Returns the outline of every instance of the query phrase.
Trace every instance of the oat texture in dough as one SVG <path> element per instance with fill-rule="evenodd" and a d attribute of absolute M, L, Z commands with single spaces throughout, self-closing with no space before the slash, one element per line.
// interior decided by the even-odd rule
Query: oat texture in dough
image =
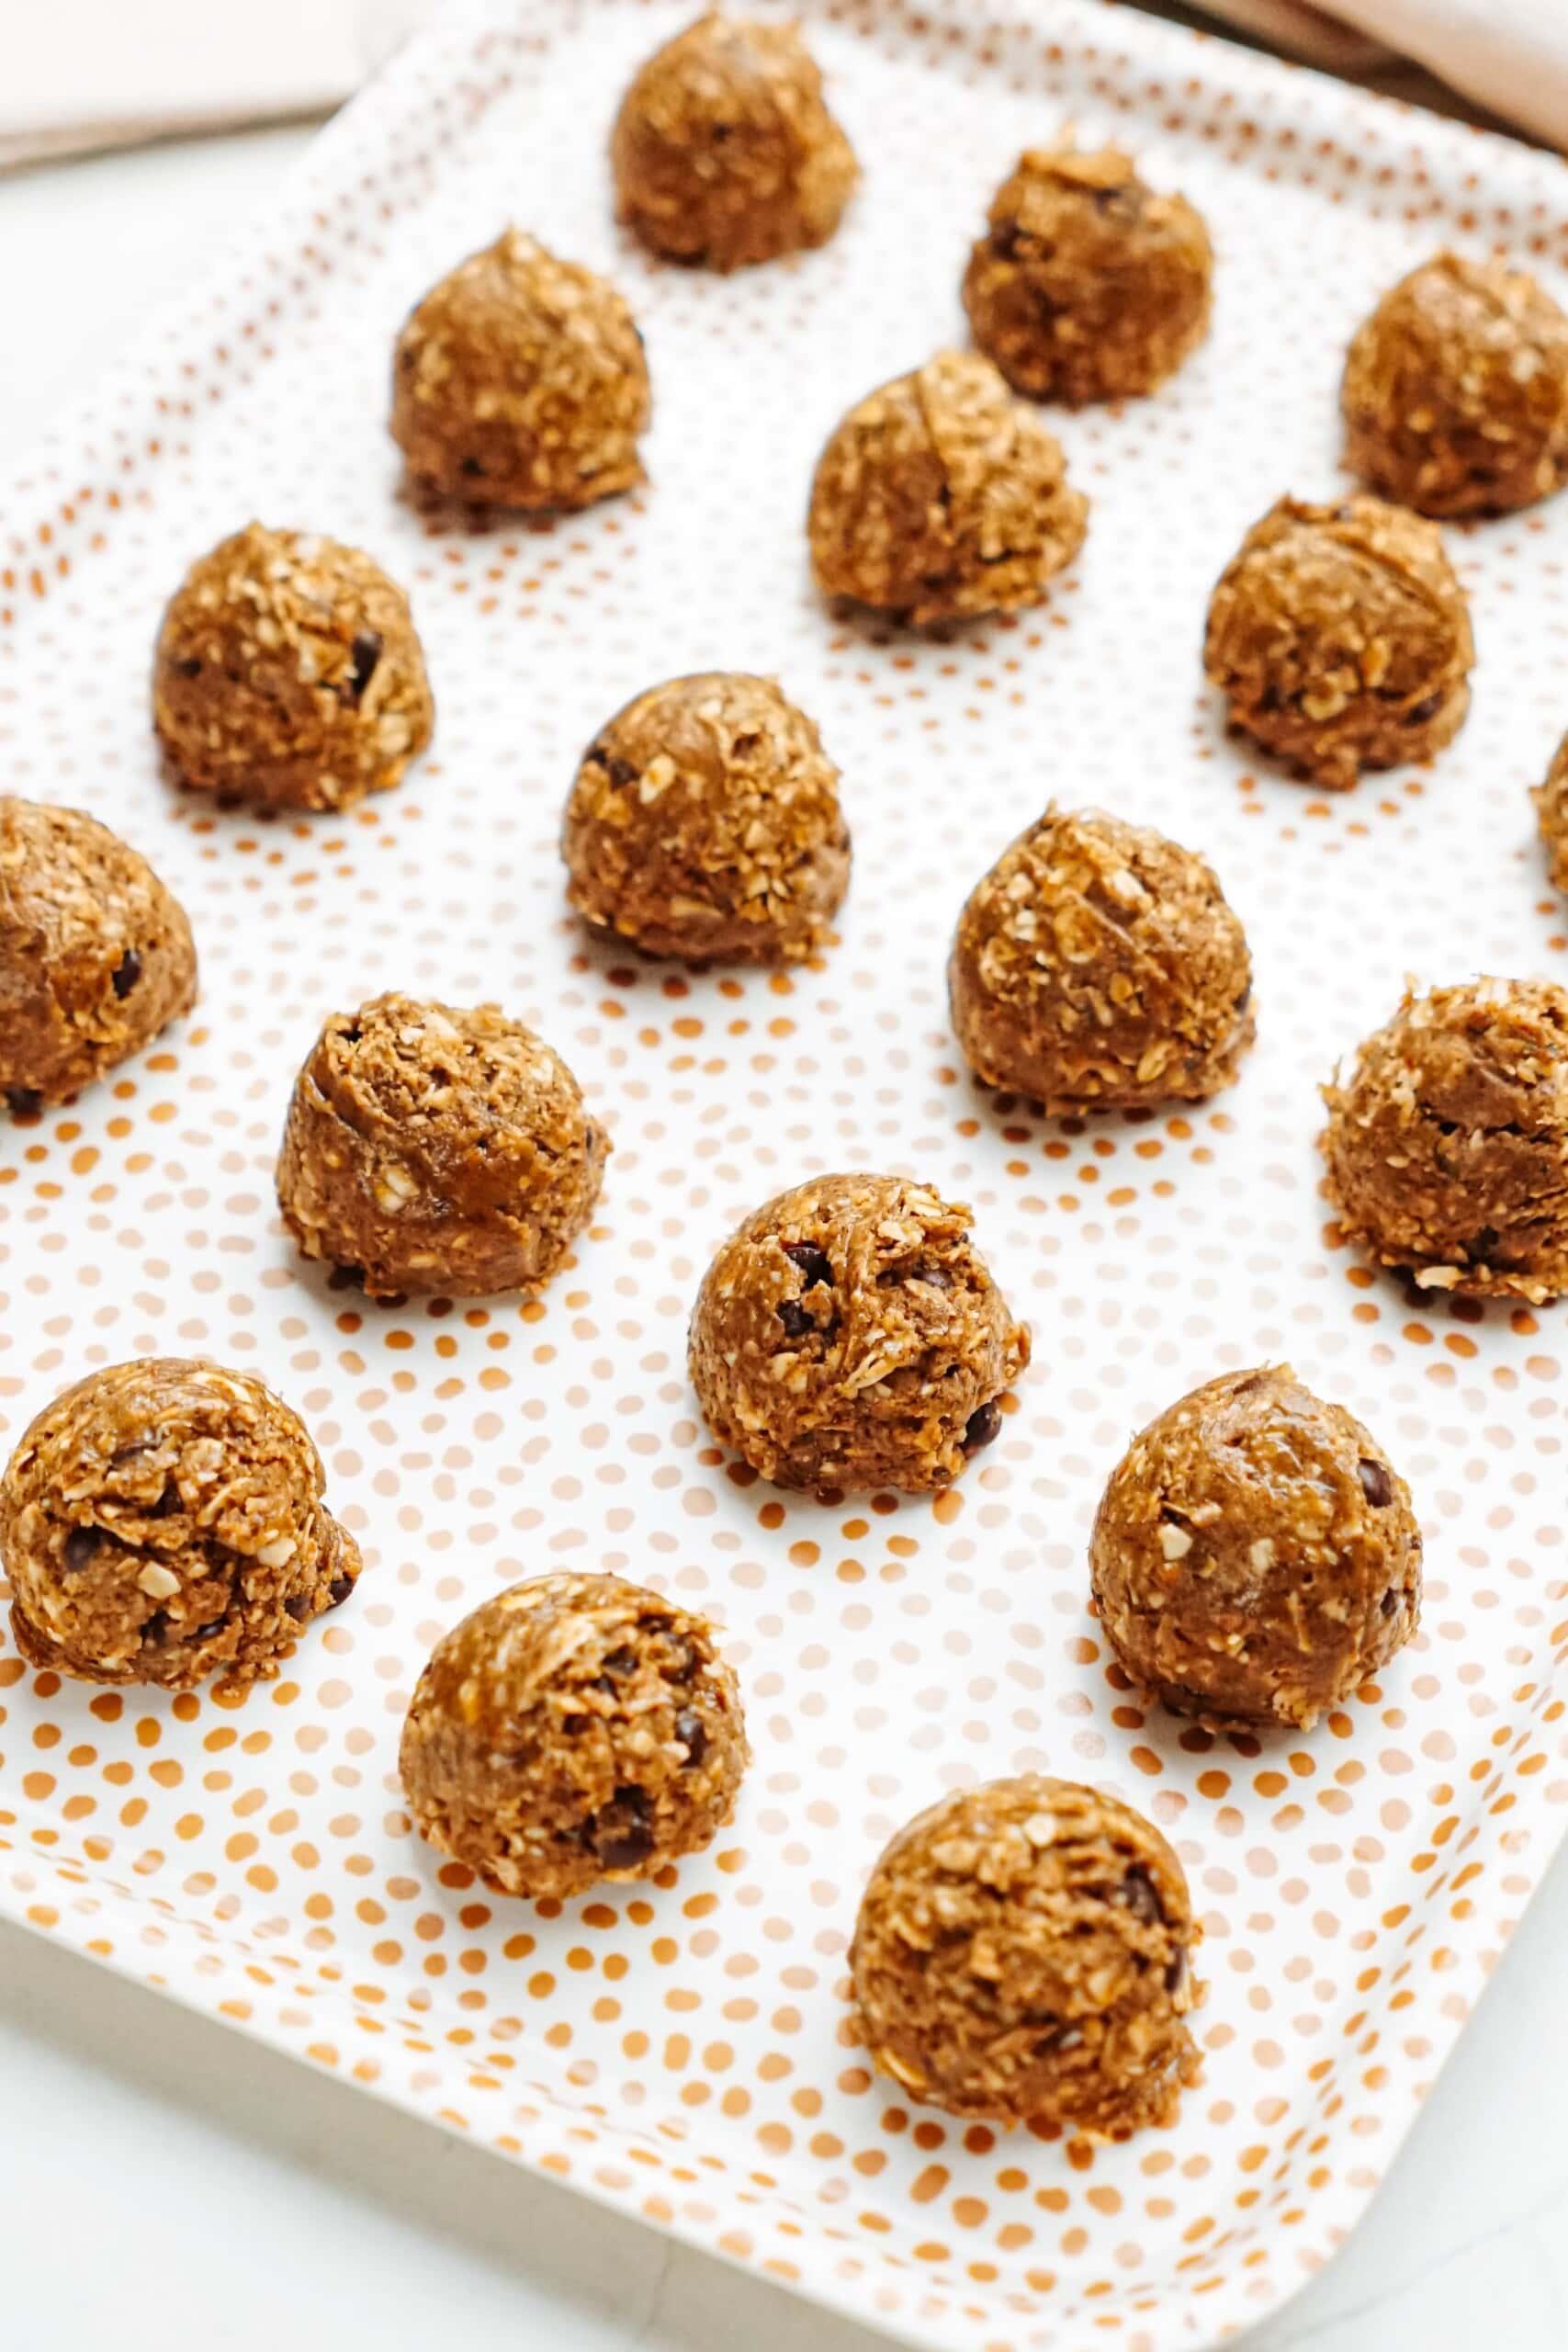
<path fill-rule="evenodd" d="M 536 1899 L 567 1900 L 603 1880 L 646 1880 L 708 1844 L 730 1815 L 749 1757 L 738 1686 L 705 1620 L 649 1590 L 610 1575 L 556 1573 L 516 1585 L 485 1601 L 438 1643 L 421 1676 L 404 1724 L 399 1762 L 411 1815 L 422 1836 L 501 1893 Z"/>
<path fill-rule="evenodd" d="M 698 961 L 775 961 L 805 958 L 825 943 L 850 876 L 850 841 L 838 799 L 838 771 L 824 751 L 817 727 L 771 680 L 739 673 L 709 673 L 674 679 L 640 694 L 603 728 L 584 753 L 567 804 L 562 840 L 570 903 L 598 930 L 629 940 L 646 953 Z"/>
<path fill-rule="evenodd" d="M 650 390 L 641 338 L 627 303 L 611 285 L 583 266 L 558 259 L 530 235 L 509 228 L 493 245 L 469 256 L 425 294 L 400 332 L 394 356 L 390 429 L 420 492 L 482 507 L 575 510 L 635 487 L 644 477 L 637 444 L 650 414 Z"/>
<path fill-rule="evenodd" d="M 254 1376 L 200 1361 L 153 1359 L 121 1363 L 96 1372 L 59 1396 L 28 1427 L 0 1482 L 0 1559 L 12 1589 L 12 1634 L 29 1665 L 89 1680 L 186 1689 L 217 1675 L 234 1686 L 274 1675 L 308 1623 L 346 1599 L 361 1568 L 356 1544 L 324 1508 L 322 1464 L 299 1419 Z"/>
<path fill-rule="evenodd" d="M 1560 890 L 1568 891 L 1568 735 L 1564 735 L 1555 752 L 1543 783 L 1533 790 L 1538 823 L 1552 881 Z"/>
<path fill-rule="evenodd" d="M 190 927 L 183 909 L 139 853 L 83 812 L 0 795 L 0 1099 L 21 1114 L 64 1099 L 138 1052 L 195 1002 L 197 965 Z"/>
<path fill-rule="evenodd" d="M 811 492 L 808 528 L 814 573 L 824 594 L 853 598 L 921 626 L 1039 604 L 1051 579 L 1076 556 L 1086 533 L 1089 501 L 1067 485 L 1062 448 L 1039 417 L 1012 396 L 996 366 L 978 355 L 947 352 L 862 399 L 835 427 L 819 458 Z"/>
<path fill-rule="evenodd" d="M 851 1953 L 851 1976 L 861 2033 L 877 2067 L 917 2100 L 1004 2124 L 1029 2121 L 1111 2137 L 1171 2120 L 1200 2064 L 1187 2019 L 1198 1997 L 1190 1959 L 1200 1935 L 1180 1861 L 1149 1820 L 1110 1794 L 1044 1776 L 1024 1776 L 955 1792 L 910 1821 L 883 1851 L 865 1889 Z"/>
<path fill-rule="evenodd" d="M 858 167 L 850 143 L 823 99 L 821 74 L 795 26 L 729 18 L 716 11 L 705 14 L 649 59 L 632 80 L 617 116 L 611 142 L 618 215 L 655 253 L 725 272 L 824 243 L 834 233 L 855 184 Z"/>
<path fill-rule="evenodd" d="M 457 1296 L 538 1288 L 554 1272 L 590 1218 L 601 1187 L 608 1144 L 568 1067 L 535 1033 L 489 1005 L 469 1011 L 390 993 L 327 1020 L 296 1081 L 276 1177 L 283 1219 L 306 1254 L 359 1272 L 371 1297 L 434 1293 Z"/>
<path fill-rule="evenodd" d="M 1530 276 L 1495 262 L 1473 262 L 1445 252 L 1406 276 L 1382 298 L 1350 344 L 1342 386 L 1347 465 L 1383 495 L 1436 517 L 1460 517 L 1517 509 L 1554 492 L 1568 480 L 1568 317 Z"/>
<path fill-rule="evenodd" d="M 366 554 L 326 537 L 251 525 L 195 562 L 165 610 L 156 647 L 153 688 L 154 727 L 173 769 L 184 785 L 262 809 L 341 809 L 395 785 L 432 736 L 434 708 L 421 647 L 404 593 Z"/>
<path fill-rule="evenodd" d="M 966 1058 L 982 1082 L 1022 1093 L 1058 1112 L 1202 1100 L 1230 1082 L 1255 1032 L 1247 939 L 1211 868 L 1200 856 L 1158 834 L 1094 810 L 1068 812 L 1053 806 L 1000 858 L 972 892 L 960 918 L 948 968 L 953 1026 Z"/>
<path fill-rule="evenodd" d="M 913 1492 L 948 1486 L 1002 1428 L 1001 1396 L 1029 1361 L 1029 1331 L 1014 1320 L 968 1233 L 969 1210 L 901 1178 L 846 1173 L 815 1179 L 765 1204 L 720 1247 L 701 1286 L 689 1333 L 690 1374 L 710 1428 L 764 1477 L 780 1486 L 842 1491 L 886 1487 Z"/>
<path fill-rule="evenodd" d="M 1078 404 L 1149 393 L 1173 373 L 1206 334 L 1211 315 L 1213 252 L 1203 220 L 1183 196 L 1156 194 L 1142 180 L 1131 158 L 1114 148 L 1079 152 L 1068 138 L 1056 146 L 1025 152 L 991 202 L 987 232 L 974 245 L 964 281 L 964 299 L 976 342 L 1021 394 Z"/>
<path fill-rule="evenodd" d="M 1093 1589 L 1102 1625 L 1124 1673 L 1175 1711 L 1224 1720 L 1311 1726 L 1325 1711 L 1341 1705 L 1413 1635 L 1420 1610 L 1422 1543 L 1408 1488 L 1370 1432 L 1344 1408 L 1313 1396 L 1287 1365 L 1224 1374 L 1183 1397 L 1142 1430 L 1111 1476 L 1095 1519 L 1090 1555 Z"/>
<path fill-rule="evenodd" d="M 1409 1271 L 1418 1287 L 1475 1296 L 1510 1295 L 1542 1304 L 1568 1291 L 1568 991 L 1553 982 L 1485 978 L 1421 995 L 1407 993 L 1392 1021 L 1363 1042 L 1349 1065 L 1324 1091 L 1329 1114 L 1322 1140 L 1329 1193 L 1347 1237 L 1383 1264 Z"/>

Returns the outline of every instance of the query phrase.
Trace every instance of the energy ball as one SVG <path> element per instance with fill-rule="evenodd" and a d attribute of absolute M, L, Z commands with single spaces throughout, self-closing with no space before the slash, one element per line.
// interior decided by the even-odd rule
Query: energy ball
<path fill-rule="evenodd" d="M 1111 1795 L 1057 1779 L 1031 1775 L 958 1791 L 918 1815 L 893 1838 L 875 1865 L 863 1898 L 849 1962 L 860 2028 L 875 2065 L 915 2098 L 961 2116 L 1054 2124 L 1114 2138 L 1174 2118 L 1182 2088 L 1196 2081 L 1200 2062 L 1186 2020 L 1198 1997 L 1189 1962 L 1200 1935 L 1180 1861 L 1150 1821 Z"/>
<path fill-rule="evenodd" d="M 1461 517 L 1517 509 L 1551 494 L 1568 481 L 1568 318 L 1530 276 L 1495 263 L 1476 263 L 1445 252 L 1408 275 L 1386 293 L 1350 343 L 1341 390 L 1348 466 L 1382 493 L 1435 517 Z"/>
<path fill-rule="evenodd" d="M 767 962 L 805 958 L 823 944 L 850 878 L 850 840 L 838 800 L 838 771 L 823 749 L 817 727 L 771 680 L 739 673 L 705 673 L 656 685 L 637 697 L 604 727 L 583 755 L 566 808 L 562 839 L 570 901 L 595 928 L 630 940 L 645 953 L 689 959 Z"/>
<path fill-rule="evenodd" d="M 197 999 L 197 962 L 190 927 L 182 907 L 138 853 L 85 813 L 0 795 L 0 1094 L 13 1112 L 25 1114 L 62 1100 L 141 1050 Z"/>
<path fill-rule="evenodd" d="M 619 219 L 661 256 L 725 272 L 824 243 L 836 231 L 859 174 L 852 148 L 822 98 L 822 77 L 795 27 L 731 19 L 716 11 L 705 14 L 646 61 L 626 93 L 613 132 L 611 153 Z"/>
<path fill-rule="evenodd" d="M 1227 697 L 1231 728 L 1247 733 L 1286 766 L 1330 790 L 1348 789 L 1362 768 L 1384 768 L 1429 758 L 1454 738 L 1468 713 L 1473 646 L 1467 604 L 1433 525 L 1375 498 L 1359 494 L 1333 506 L 1281 499 L 1248 533 L 1213 592 L 1203 655 L 1208 679 Z"/>
<path fill-rule="evenodd" d="M 965 1057 L 981 1081 L 1037 1099 L 1052 1113 L 1203 1100 L 1231 1081 L 1255 1034 L 1250 959 L 1245 934 L 1207 862 L 1152 830 L 1136 828 L 1099 811 L 1067 812 L 1054 806 L 1008 849 L 970 895 L 959 921 L 947 973 L 953 1026 Z"/>
<path fill-rule="evenodd" d="M 1327 1190 L 1347 1237 L 1384 1265 L 1409 1271 L 1418 1287 L 1473 1296 L 1517 1296 L 1540 1305 L 1568 1292 L 1568 991 L 1552 982 L 1485 978 L 1418 996 L 1408 991 L 1392 1020 L 1360 1045 L 1348 1069 L 1323 1090 L 1329 1114 L 1322 1139 Z"/>
<path fill-rule="evenodd" d="M 502 1894 L 558 1902 L 601 1882 L 648 1879 L 708 1844 L 730 1815 L 749 1756 L 738 1687 L 705 1621 L 646 1589 L 609 1575 L 557 1573 L 518 1584 L 482 1603 L 438 1643 L 421 1676 L 403 1728 L 399 1766 L 413 1825 L 427 1840 Z"/>
<path fill-rule="evenodd" d="M 947 1487 L 1002 1428 L 1001 1396 L 1030 1361 L 1029 1329 L 1016 1323 L 968 1234 L 969 1211 L 903 1178 L 846 1173 L 815 1179 L 773 1199 L 746 1220 L 716 1252 L 697 1297 L 689 1336 L 690 1375 L 711 1430 L 763 1477 L 782 1487 L 845 1491 L 886 1487 L 916 1492 Z"/>
<path fill-rule="evenodd" d="M 285 1222 L 305 1255 L 358 1272 L 371 1298 L 434 1293 L 455 1297 L 536 1289 L 553 1273 L 589 1221 L 601 1188 L 609 1140 L 587 1113 L 571 1070 L 534 1032 L 489 1005 L 467 1011 L 392 992 L 328 1018 L 295 1083 L 276 1172 L 277 1197 Z"/>
<path fill-rule="evenodd" d="M 1310 1727 L 1323 1712 L 1346 1702 L 1416 1632 L 1421 1596 L 1422 1542 L 1406 1485 L 1365 1428 L 1342 1408 L 1315 1397 L 1285 1365 L 1224 1374 L 1183 1397 L 1143 1430 L 1112 1474 L 1097 1512 L 1090 1549 L 1092 1587 L 1104 1630 L 1125 1674 L 1176 1712 L 1233 1721 Z"/>
<path fill-rule="evenodd" d="M 367 555 L 329 538 L 251 525 L 195 562 L 165 610 L 156 647 L 153 686 L 154 725 L 164 752 L 183 785 L 266 811 L 342 809 L 395 785 L 432 736 L 434 707 L 420 643 L 405 594 Z"/>
<path fill-rule="evenodd" d="M 1140 177 L 1131 158 L 1113 148 L 1080 153 L 1068 141 L 1054 148 L 1025 152 L 991 202 L 987 232 L 974 245 L 964 280 L 964 300 L 975 340 L 1019 393 L 1077 405 L 1149 393 L 1174 372 L 1209 331 L 1213 253 L 1202 218 L 1183 197 L 1155 194 Z"/>
<path fill-rule="evenodd" d="M 424 295 L 400 332 L 395 352 L 390 429 L 419 492 L 479 506 L 575 510 L 633 488 L 645 479 L 637 444 L 650 417 L 651 396 L 642 341 L 627 303 L 611 285 L 583 266 L 558 259 L 530 235 L 509 228 L 493 245 L 470 256 Z"/>
<path fill-rule="evenodd" d="M 93 1681 L 186 1689 L 220 1673 L 232 1686 L 274 1676 L 307 1623 L 346 1600 L 362 1567 L 356 1544 L 324 1507 L 321 1461 L 299 1418 L 256 1378 L 202 1361 L 151 1358 L 99 1370 L 63 1392 L 30 1423 L 0 1481 L 0 1559 L 11 1585 L 13 1637 L 31 1666 Z"/>
<path fill-rule="evenodd" d="M 1568 734 L 1560 743 L 1543 783 L 1533 789 L 1539 829 L 1547 854 L 1551 876 L 1557 888 L 1568 892 Z"/>
<path fill-rule="evenodd" d="M 1089 503 L 1066 484 L 1063 450 L 1040 419 L 1013 397 L 992 362 L 976 355 L 945 351 L 923 367 L 880 388 L 850 410 L 828 440 L 818 463 L 810 498 L 808 534 L 815 576 L 825 595 L 851 597 L 920 626 L 1039 604 L 1052 577 L 1073 560 L 1084 539 Z"/>

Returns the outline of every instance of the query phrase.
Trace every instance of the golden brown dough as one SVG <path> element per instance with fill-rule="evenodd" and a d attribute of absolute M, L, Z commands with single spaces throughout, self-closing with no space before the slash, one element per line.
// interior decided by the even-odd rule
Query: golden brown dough
<path fill-rule="evenodd" d="M 1533 788 L 1539 831 L 1546 852 L 1551 879 L 1560 890 L 1568 891 L 1568 734 L 1564 735 L 1557 749 L 1542 784 Z"/>

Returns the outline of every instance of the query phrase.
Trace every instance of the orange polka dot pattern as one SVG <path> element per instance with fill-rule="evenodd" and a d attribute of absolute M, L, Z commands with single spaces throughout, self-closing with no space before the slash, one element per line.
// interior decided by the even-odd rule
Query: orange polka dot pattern
<path fill-rule="evenodd" d="M 0 525 L 0 747 L 9 789 L 81 803 L 138 842 L 193 910 L 205 975 L 197 1015 L 78 1104 L 0 1131 L 0 1442 L 85 1368 L 141 1351 L 208 1351 L 265 1375 L 310 1420 L 368 1567 L 355 1598 L 243 1703 L 63 1687 L 0 1647 L 0 1901 L 17 1917 L 297 2053 L 916 2342 L 974 2352 L 1201 2346 L 1254 2318 L 1327 2256 L 1365 2203 L 1561 1835 L 1568 1790 L 1562 1338 L 1556 1317 L 1409 1296 L 1337 1247 L 1317 1189 L 1315 1081 L 1417 974 L 1552 969 L 1568 939 L 1539 865 L 1526 795 L 1566 718 L 1568 501 L 1448 537 L 1476 611 L 1476 708 L 1442 763 L 1323 800 L 1227 744 L 1197 659 L 1207 588 L 1249 522 L 1283 489 L 1318 497 L 1338 479 L 1335 387 L 1346 337 L 1382 287 L 1441 242 L 1514 253 L 1562 294 L 1568 230 L 1559 165 L 1114 12 L 1054 0 L 1047 48 L 1021 0 L 837 0 L 805 12 L 867 177 L 841 233 L 823 253 L 725 282 L 656 266 L 614 232 L 603 145 L 625 74 L 690 7 L 490 0 L 455 11 L 330 131 L 253 240 L 57 432 Z M 959 334 L 962 260 L 1007 158 L 1065 120 L 1130 145 L 1209 216 L 1221 258 L 1213 339 L 1154 401 L 1060 420 L 1073 473 L 1096 502 L 1086 553 L 1043 613 L 927 642 L 824 610 L 808 584 L 802 520 L 814 454 L 848 401 Z M 893 1826 L 948 1787 L 1030 1768 L 1100 1781 L 1147 1808 L 1181 1851 L 1206 1928 L 1205 2077 L 1176 2129 L 1114 2149 L 951 2123 L 874 2084 L 844 2018 L 844 1956 L 863 1874 Z M 1280 1356 L 1371 1424 L 1411 1480 L 1430 1539 L 1425 1631 L 1355 1708 L 1303 1736 L 1217 1738 L 1144 1710 L 1116 1677 L 1088 1605 L 1085 1540 L 1100 1486 L 1134 1425 L 1218 1369 Z M 412 1837 L 393 1772 L 401 1711 L 432 1639 L 506 1580 L 569 1566 L 624 1571 L 716 1615 L 746 1688 L 756 1759 L 731 1830 L 663 1885 L 608 1891 L 554 1916 L 493 1900 Z M 902 1169 L 975 1203 L 977 1238 L 1036 1341 L 1006 1429 L 950 1498 L 827 1507 L 752 1483 L 709 1445 L 683 1378 L 684 1318 L 710 1250 L 744 1210 L 813 1170 Z M 389 987 L 506 1004 L 570 1057 L 617 1144 L 596 1224 L 541 1302 L 375 1310 L 290 1250 L 269 1182 L 292 1075 L 326 1010 Z M 1156 824 L 1209 854 L 1253 935 L 1261 1035 L 1238 1085 L 1210 1110 L 1055 1125 L 971 1088 L 946 1028 L 942 956 L 969 884 L 1052 794 Z M 837 948 L 805 972 L 685 977 L 589 945 L 566 915 L 555 832 L 576 754 L 602 719 L 651 678 L 722 666 L 777 671 L 841 763 L 857 867 Z M 411 587 L 438 696 L 437 742 L 398 791 L 347 818 L 265 824 L 178 799 L 157 775 L 145 707 L 156 613 L 193 554 L 256 512 L 362 543 Z M 647 492 L 567 523 L 455 532 L 400 505 L 384 415 L 392 333 L 417 293 L 510 215 L 624 286 L 647 333 L 657 400 Z"/>

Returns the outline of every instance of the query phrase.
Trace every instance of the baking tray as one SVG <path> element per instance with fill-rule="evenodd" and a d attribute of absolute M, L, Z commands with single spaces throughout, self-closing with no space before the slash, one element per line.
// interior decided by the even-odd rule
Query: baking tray
<path fill-rule="evenodd" d="M 1555 1317 L 1415 1297 L 1337 1249 L 1317 1189 L 1315 1082 L 1394 1002 L 1404 975 L 1553 969 L 1568 945 L 1534 845 L 1526 792 L 1566 718 L 1568 503 L 1448 537 L 1473 604 L 1480 659 L 1472 718 L 1440 763 L 1325 799 L 1256 767 L 1225 740 L 1197 662 L 1206 591 L 1246 526 L 1280 492 L 1333 489 L 1339 356 L 1374 291 L 1443 240 L 1568 261 L 1568 174 L 1558 163 L 1101 6 L 877 3 L 805 11 L 867 175 L 845 230 L 823 253 L 725 281 L 653 266 L 613 230 L 603 150 L 618 89 L 682 6 L 495 0 L 450 11 L 325 133 L 254 234 L 63 423 L 4 502 L 0 737 L 8 787 L 86 806 L 144 846 L 192 910 L 204 967 L 200 1009 L 139 1063 L 38 1125 L 0 1129 L 0 1439 L 86 1367 L 147 1351 L 206 1351 L 264 1374 L 310 1421 L 369 1567 L 354 1602 L 244 1702 L 62 1687 L 0 1651 L 0 1901 L 8 1914 L 322 2067 L 914 2343 L 953 2347 L 1196 2346 L 1258 2316 L 1325 2260 L 1367 2203 L 1562 1830 L 1562 1377 Z M 925 640 L 825 610 L 807 581 L 802 515 L 815 451 L 847 402 L 959 334 L 958 272 L 990 188 L 1020 145 L 1064 120 L 1122 137 L 1210 216 L 1221 257 L 1213 338 L 1160 397 L 1059 426 L 1093 511 L 1086 553 L 1042 613 Z M 1109 1783 L 1151 1811 L 1181 1849 L 1205 1923 L 1204 2077 L 1177 2127 L 1116 2148 L 953 2124 L 870 2082 L 842 2020 L 843 1954 L 864 1869 L 897 1822 L 958 1781 L 1038 1767 Z M 1134 1425 L 1217 1369 L 1279 1357 L 1371 1422 L 1411 1480 L 1429 1538 L 1425 1631 L 1358 1706 L 1303 1736 L 1217 1737 L 1139 1707 L 1111 1682 L 1087 1596 L 1085 1534 L 1101 1483 Z M 555 1917 L 490 1898 L 409 1836 L 393 1773 L 400 1711 L 430 1641 L 477 1600 L 523 1574 L 570 1565 L 626 1571 L 717 1613 L 746 1689 L 756 1757 L 733 1828 L 667 1885 L 607 1891 Z M 948 1498 L 828 1507 L 750 1483 L 706 1443 L 682 1374 L 685 1316 L 712 1245 L 761 1196 L 832 1165 L 917 1171 L 975 1206 L 976 1236 L 1036 1340 L 1007 1432 Z M 542 1301 L 377 1310 L 295 1256 L 273 1212 L 270 1172 L 292 1075 L 325 1011 L 386 986 L 506 1003 L 567 1054 L 615 1136 L 600 1220 Z M 1253 934 L 1261 1035 L 1238 1085 L 1209 1109 L 1056 1125 L 980 1094 L 959 1074 L 943 1012 L 943 946 L 967 885 L 1051 795 L 1102 802 L 1208 851 Z M 721 665 L 773 670 L 818 718 L 841 767 L 857 860 L 839 945 L 811 971 L 696 977 L 590 948 L 565 915 L 554 834 L 577 749 L 644 682 Z M 193 554 L 255 513 L 361 542 L 410 583 L 439 700 L 436 746 L 399 791 L 348 817 L 265 824 L 182 800 L 160 779 L 146 720 L 148 653 L 161 604 Z M 391 335 L 416 294 L 510 216 L 619 279 L 646 329 L 657 398 L 647 492 L 556 526 L 442 531 L 401 503 L 384 416 Z"/>

